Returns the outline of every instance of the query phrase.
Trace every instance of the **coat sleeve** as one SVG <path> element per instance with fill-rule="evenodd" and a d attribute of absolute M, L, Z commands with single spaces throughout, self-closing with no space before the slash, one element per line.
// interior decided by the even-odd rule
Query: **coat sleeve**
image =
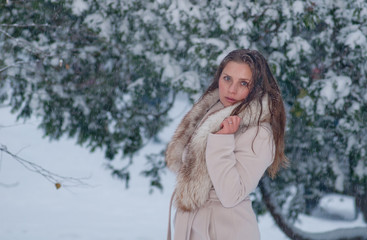
<path fill-rule="evenodd" d="M 232 134 L 210 134 L 208 137 L 206 152 L 206 161 L 208 172 L 218 197 L 224 207 L 233 207 L 245 199 L 257 186 L 260 179 L 273 160 L 275 148 L 271 131 L 265 127 L 260 126 L 257 133 L 257 126 L 248 128 L 244 133 L 241 133 L 237 138 Z"/>

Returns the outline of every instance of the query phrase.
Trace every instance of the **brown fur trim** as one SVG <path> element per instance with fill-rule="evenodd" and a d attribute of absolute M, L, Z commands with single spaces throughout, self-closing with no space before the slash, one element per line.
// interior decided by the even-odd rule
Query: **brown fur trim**
<path fill-rule="evenodd" d="M 179 125 L 172 139 L 167 148 L 166 155 L 167 166 L 173 171 L 177 173 L 177 180 L 175 200 L 176 207 L 184 211 L 192 211 L 202 206 L 208 198 L 212 183 L 207 170 L 205 157 L 207 138 L 210 133 L 218 132 L 221 123 L 225 118 L 229 116 L 237 104 L 224 108 L 211 114 L 198 126 L 198 125 L 211 106 L 219 100 L 218 89 L 206 96 L 193 106 L 193 108 L 188 112 Z M 243 127 L 256 124 L 260 114 L 260 105 L 256 102 L 252 102 L 246 109 L 239 114 L 242 119 L 240 127 Z M 268 118 L 269 112 L 267 97 L 265 97 L 262 102 L 263 110 L 259 121 L 264 121 Z M 185 162 L 181 159 L 186 147 Z"/>
<path fill-rule="evenodd" d="M 189 141 L 197 126 L 205 114 L 214 103 L 218 101 L 219 97 L 218 91 L 213 91 L 215 92 L 210 93 L 203 98 L 193 106 L 191 110 L 187 113 L 177 128 L 173 136 L 171 141 L 168 145 L 166 151 L 165 159 L 168 167 L 172 171 L 177 173 L 180 168 L 182 164 L 182 155 L 185 147 Z"/>

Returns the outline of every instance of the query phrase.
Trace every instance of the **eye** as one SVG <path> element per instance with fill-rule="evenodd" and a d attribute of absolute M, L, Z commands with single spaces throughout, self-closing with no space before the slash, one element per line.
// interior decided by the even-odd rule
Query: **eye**
<path fill-rule="evenodd" d="M 229 81 L 231 79 L 230 76 L 225 76 L 222 78 L 226 81 Z"/>
<path fill-rule="evenodd" d="M 244 81 L 242 81 L 241 84 L 241 86 L 243 86 L 247 87 L 249 85 L 248 82 Z"/>

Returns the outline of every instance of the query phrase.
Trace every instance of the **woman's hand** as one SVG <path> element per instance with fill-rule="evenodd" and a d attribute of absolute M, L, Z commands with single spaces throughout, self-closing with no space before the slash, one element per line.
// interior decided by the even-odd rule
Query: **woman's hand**
<path fill-rule="evenodd" d="M 221 123 L 220 127 L 221 129 L 215 134 L 233 134 L 238 130 L 241 120 L 241 118 L 237 116 L 229 116 Z"/>

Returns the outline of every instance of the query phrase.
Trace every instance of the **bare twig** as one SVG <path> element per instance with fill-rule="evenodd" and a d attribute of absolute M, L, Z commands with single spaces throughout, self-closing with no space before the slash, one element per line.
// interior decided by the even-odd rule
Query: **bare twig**
<path fill-rule="evenodd" d="M 15 127 L 23 125 L 23 123 L 15 123 L 17 124 L 5 125 L 1 125 L 0 123 L 0 129 L 4 128 L 8 128 Z M 0 108 L 10 107 L 7 105 L 3 105 L 5 106 L 0 105 Z"/>
<path fill-rule="evenodd" d="M 39 165 L 24 159 L 13 153 L 8 150 L 6 146 L 1 144 L 0 147 L 0 151 L 5 153 L 9 155 L 14 159 L 20 163 L 22 165 L 28 170 L 32 172 L 37 173 L 41 175 L 47 180 L 54 184 L 57 189 L 61 187 L 61 186 L 66 187 L 87 186 L 85 185 L 89 185 L 83 181 L 83 178 L 66 177 L 64 176 L 59 175 L 48 170 Z"/>
<path fill-rule="evenodd" d="M 0 187 L 11 188 L 12 187 L 16 187 L 19 183 L 18 182 L 10 184 L 1 183 L 0 181 Z"/>
<path fill-rule="evenodd" d="M 10 65 L 0 68 L 0 73 L 7 70 L 8 69 L 14 67 L 16 67 L 26 62 L 22 61 L 19 61 L 17 62 L 13 63 L 15 64 Z"/>

